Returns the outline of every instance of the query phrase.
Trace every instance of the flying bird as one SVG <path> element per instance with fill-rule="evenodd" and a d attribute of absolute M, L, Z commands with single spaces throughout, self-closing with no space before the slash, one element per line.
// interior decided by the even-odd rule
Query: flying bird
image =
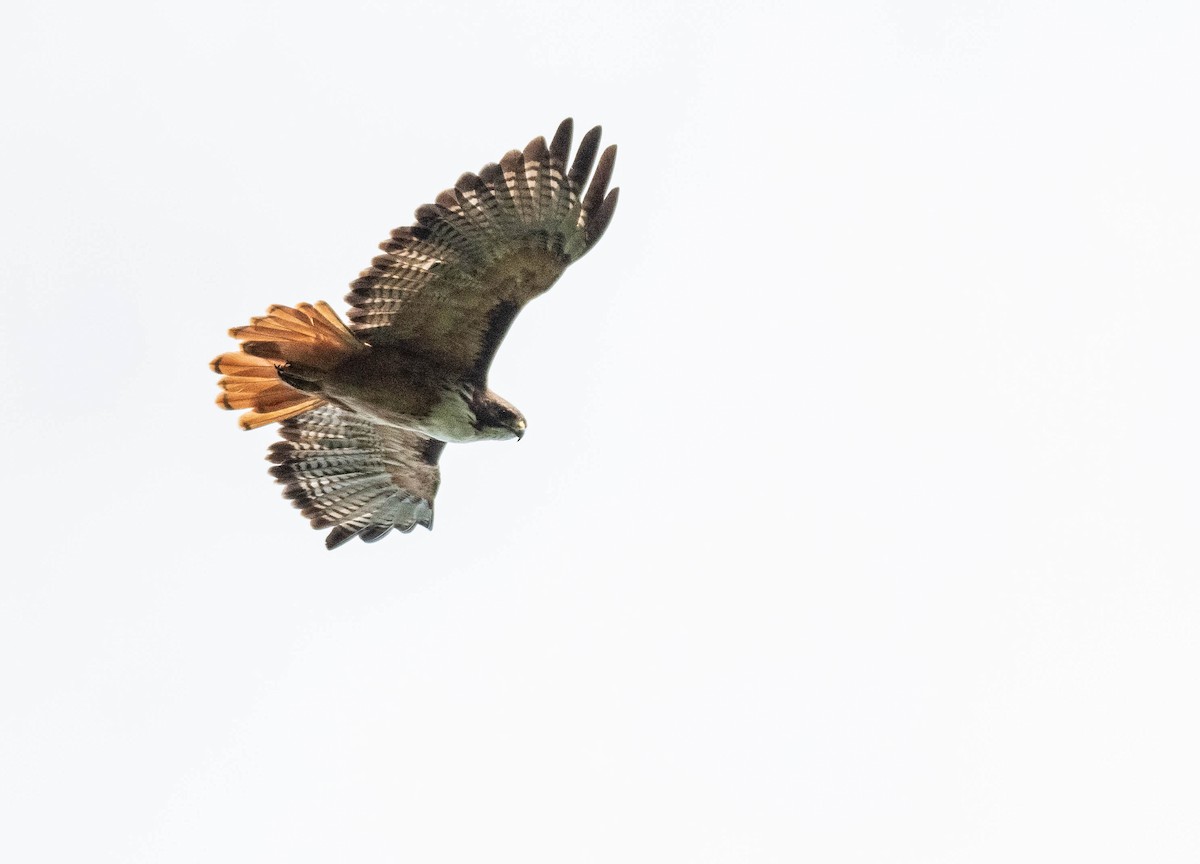
<path fill-rule="evenodd" d="M 221 375 L 219 407 L 247 411 L 238 421 L 244 430 L 278 422 L 281 439 L 270 446 L 271 472 L 315 529 L 330 529 L 325 546 L 331 550 L 356 537 L 374 543 L 394 529 L 406 533 L 419 525 L 432 528 L 434 500 L 440 481 L 438 461 L 446 443 L 522 438 L 527 425 L 522 413 L 488 388 L 488 370 L 500 344 L 524 304 L 548 289 L 568 266 L 592 248 L 607 228 L 618 201 L 618 189 L 608 190 L 617 152 L 614 144 L 597 157 L 601 133 L 599 125 L 584 135 L 568 168 L 573 126 L 571 118 L 562 121 L 549 145 L 542 136 L 475 173 L 464 173 L 452 187 L 415 211 L 416 224 L 393 230 L 382 251 L 350 286 L 348 325 L 324 302 L 269 306 L 266 314 L 228 332 L 242 344 L 212 361 L 211 368 Z"/>

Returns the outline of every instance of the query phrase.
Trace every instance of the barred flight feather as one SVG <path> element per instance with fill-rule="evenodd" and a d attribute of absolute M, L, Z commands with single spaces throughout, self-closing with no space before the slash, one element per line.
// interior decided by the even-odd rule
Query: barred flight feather
<path fill-rule="evenodd" d="M 381 426 L 335 406 L 328 405 L 282 422 L 280 429 L 282 440 L 272 444 L 267 458 L 275 464 L 269 472 L 285 486 L 284 496 L 291 499 L 316 528 L 333 528 L 326 540 L 330 549 L 359 535 L 371 542 L 394 528 L 406 533 L 419 525 L 432 526 L 433 500 L 440 480 L 437 462 L 443 445 L 415 432 Z"/>

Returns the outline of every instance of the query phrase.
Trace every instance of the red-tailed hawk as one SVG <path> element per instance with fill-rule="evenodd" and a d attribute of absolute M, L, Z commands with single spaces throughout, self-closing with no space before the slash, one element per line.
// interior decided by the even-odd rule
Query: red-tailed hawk
<path fill-rule="evenodd" d="M 568 170 L 573 121 L 564 119 L 549 145 L 542 136 L 475 173 L 465 173 L 432 204 L 418 208 L 414 226 L 396 229 L 380 247 L 385 251 L 351 285 L 348 327 L 325 302 L 269 307 L 268 314 L 230 331 L 241 347 L 214 360 L 210 367 L 221 375 L 218 405 L 231 410 L 250 409 L 239 420 L 244 430 L 279 421 L 282 440 L 270 446 L 271 472 L 316 529 L 331 528 L 325 543 L 331 550 L 356 536 L 370 543 L 392 531 L 432 526 L 434 498 L 440 482 L 438 459 L 446 443 L 521 438 L 527 425 L 520 411 L 487 388 L 487 372 L 499 345 L 523 305 L 545 291 L 601 238 L 616 208 L 618 189 L 607 190 L 616 157 L 615 144 L 603 151 L 589 184 L 602 130 L 597 126 L 584 136 Z"/>

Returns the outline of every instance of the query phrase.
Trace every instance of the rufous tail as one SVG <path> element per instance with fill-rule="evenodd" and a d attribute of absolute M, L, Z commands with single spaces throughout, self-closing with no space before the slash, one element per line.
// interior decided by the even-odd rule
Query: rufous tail
<path fill-rule="evenodd" d="M 228 333 L 242 342 L 240 350 L 225 353 L 213 360 L 209 367 L 223 376 L 219 382 L 222 391 L 216 401 L 219 406 L 231 410 L 250 409 L 238 420 L 242 429 L 251 429 L 299 415 L 322 405 L 325 400 L 314 394 L 298 390 L 281 380 L 277 369 L 290 364 L 310 370 L 327 371 L 336 367 L 350 355 L 368 349 L 343 324 L 329 305 L 322 301 L 315 304 L 299 303 L 295 308 L 279 305 L 269 307 L 267 316 L 253 318 L 248 326 L 232 328 Z"/>

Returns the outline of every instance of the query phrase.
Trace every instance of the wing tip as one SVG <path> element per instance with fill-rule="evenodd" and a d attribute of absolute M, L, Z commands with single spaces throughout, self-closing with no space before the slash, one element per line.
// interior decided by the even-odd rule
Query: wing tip
<path fill-rule="evenodd" d="M 348 542 L 364 530 L 361 528 L 355 529 L 342 526 L 336 526 L 330 531 L 325 540 L 325 546 L 327 550 L 331 551 L 340 547 Z"/>
<path fill-rule="evenodd" d="M 599 241 L 606 231 L 610 223 L 618 202 L 620 187 L 613 187 L 593 214 L 589 214 L 585 229 L 586 241 L 589 249 Z"/>

